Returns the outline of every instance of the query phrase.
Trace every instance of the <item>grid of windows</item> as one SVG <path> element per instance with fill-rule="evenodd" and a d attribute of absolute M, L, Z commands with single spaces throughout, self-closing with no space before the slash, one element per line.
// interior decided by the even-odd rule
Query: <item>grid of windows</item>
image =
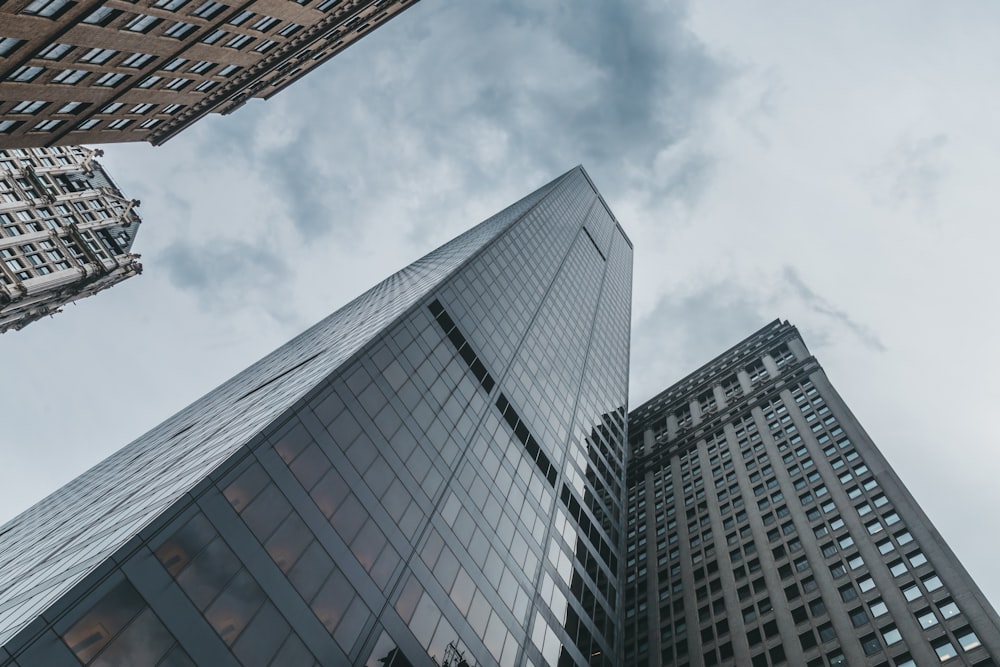
<path fill-rule="evenodd" d="M 96 153 L 87 148 L 43 148 L 0 151 L 0 332 L 21 328 L 42 317 L 56 312 L 67 303 L 94 293 L 138 273 L 141 269 L 130 249 L 140 221 L 134 210 L 135 202 L 125 199 L 94 160 Z M 57 130 L 65 121 L 51 120 L 36 124 L 33 131 L 48 132 Z M 33 101 L 24 104 L 26 110 L 43 103 Z M 76 108 L 66 104 L 61 111 L 70 113 Z"/>
<path fill-rule="evenodd" d="M 0 115 L 10 114 L 13 107 L 28 99 L 49 103 L 36 109 L 16 112 L 33 117 L 30 122 L 4 120 L 0 130 L 0 149 L 115 141 L 147 141 L 160 144 L 209 112 L 230 113 L 251 97 L 269 97 L 415 3 L 416 0 L 364 0 L 357 2 L 310 0 L 279 5 L 264 3 L 235 11 L 216 1 L 161 0 L 144 7 L 87 6 L 68 0 L 33 0 L 22 9 L 0 8 L 0 21 L 8 34 L 0 38 Z M 128 115 L 128 109 L 139 104 L 164 105 L 172 96 L 184 111 L 170 114 L 154 111 L 156 122 L 142 122 Z M 52 112 L 69 97 L 92 100 L 85 116 L 70 124 Z M 187 60 L 195 61 L 183 78 L 165 76 Z M 114 100 L 124 101 L 117 112 L 99 111 Z"/>
<path fill-rule="evenodd" d="M 373 664 L 393 651 L 403 652 L 414 665 L 456 654 L 478 665 L 620 665 L 618 551 L 624 448 L 631 262 L 631 246 L 581 169 L 575 170 L 388 280 L 79 479 L 70 492 L 76 500 L 117 508 L 128 497 L 129 516 L 97 510 L 110 524 L 84 527 L 85 541 L 63 545 L 80 562 L 96 565 L 131 537 L 145 547 L 120 551 L 130 583 L 166 627 L 204 626 L 203 641 L 195 646 L 166 636 L 163 652 L 179 644 L 195 664 L 211 664 L 209 649 L 252 664 L 291 665 L 284 651 L 324 664 Z M 33 509 L 0 536 L 21 563 L 67 535 L 35 532 L 35 526 L 58 521 L 57 503 Z M 30 565 L 30 577 L 58 595 L 65 594 L 64 561 L 37 557 Z M 67 619 L 87 614 L 92 602 L 65 604 Z M 551 462 L 544 473 L 526 441 Z M 139 472 L 149 466 L 171 473 L 151 479 Z M 81 581 L 73 595 L 87 595 L 94 578 Z M 157 591 L 169 590 L 173 603 L 160 606 Z M 0 579 L 26 573 L 0 569 Z M 22 620 L 29 621 L 34 605 L 25 605 Z M 518 415 L 512 425 L 507 415 L 513 405 Z M 508 409 L 497 406 L 502 392 Z"/>
<path fill-rule="evenodd" d="M 954 563 L 932 563 L 914 535 L 911 499 L 883 488 L 876 470 L 888 469 L 878 452 L 850 416 L 790 325 L 777 321 L 631 413 L 629 443 L 635 459 L 629 472 L 625 542 L 625 659 L 627 664 L 782 665 L 903 664 L 907 660 L 977 664 L 990 658 L 959 609 L 941 568 L 948 568 L 957 582 Z M 944 615 L 959 619 L 944 627 Z M 729 414 L 716 418 L 721 403 Z"/>

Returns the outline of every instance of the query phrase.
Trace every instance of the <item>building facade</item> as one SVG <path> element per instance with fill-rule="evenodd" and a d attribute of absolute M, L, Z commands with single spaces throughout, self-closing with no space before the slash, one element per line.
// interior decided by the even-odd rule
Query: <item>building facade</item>
<path fill-rule="evenodd" d="M 139 255 L 130 251 L 141 221 L 135 211 L 139 202 L 125 197 L 96 160 L 101 152 L 77 146 L 0 151 L 0 333 L 20 329 L 32 322 L 60 311 L 64 305 L 99 292 L 140 273 Z"/>
<path fill-rule="evenodd" d="M 620 563 L 632 246 L 581 167 L 576 168 L 384 281 L 19 516 L 0 530 L 0 666 L 81 665 L 433 665 L 620 665 Z"/>
<path fill-rule="evenodd" d="M 418 0 L 250 0 L 246 2 L 203 0 L 9 0 L 0 4 L 0 149 L 133 141 L 161 144 L 208 113 L 231 113 L 252 97 L 267 99 L 413 4 Z"/>
<path fill-rule="evenodd" d="M 992 666 L 1000 655 L 1000 619 L 830 383 L 794 327 L 777 320 L 632 412 L 629 421 L 629 465 L 625 559 L 625 663 L 635 665 L 770 665 L 914 667 L 941 664 Z"/>

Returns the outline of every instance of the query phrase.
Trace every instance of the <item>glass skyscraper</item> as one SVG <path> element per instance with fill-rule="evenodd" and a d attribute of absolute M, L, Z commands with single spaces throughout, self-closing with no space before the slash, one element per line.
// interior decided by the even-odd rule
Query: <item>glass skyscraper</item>
<path fill-rule="evenodd" d="M 576 168 L 395 274 L 0 528 L 0 666 L 122 665 L 431 665 L 620 665 L 620 564 L 632 246 L 582 168 Z"/>
<path fill-rule="evenodd" d="M 631 412 L 624 582 L 625 665 L 751 665 L 919 667 L 939 664 L 993 666 L 1000 653 L 1000 619 L 831 384 L 793 326 L 777 320 Z"/>

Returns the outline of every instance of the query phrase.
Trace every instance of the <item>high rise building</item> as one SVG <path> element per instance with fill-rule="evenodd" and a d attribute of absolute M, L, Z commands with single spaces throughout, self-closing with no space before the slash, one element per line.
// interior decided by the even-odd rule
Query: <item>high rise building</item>
<path fill-rule="evenodd" d="M 59 312 L 65 304 L 96 293 L 140 273 L 142 268 L 131 248 L 141 221 L 135 211 L 138 201 L 126 199 L 96 160 L 101 152 L 78 146 L 0 151 L 0 333 L 22 327 L 45 316 Z"/>
<path fill-rule="evenodd" d="M 209 0 L 13 0 L 0 4 L 0 149 L 145 140 L 158 146 L 209 112 L 229 114 L 253 97 L 267 99 L 416 2 L 412 0 L 251 0 L 244 2 Z"/>
<path fill-rule="evenodd" d="M 992 666 L 1000 655 L 1000 619 L 830 383 L 794 327 L 777 320 L 633 411 L 628 421 L 630 455 L 625 543 L 625 665 L 768 665 L 922 667 L 935 664 Z"/>
<path fill-rule="evenodd" d="M 395 274 L 0 528 L 0 666 L 75 665 L 415 665 L 621 665 L 619 559 L 631 282 L 632 246 L 583 170 L 578 167 Z"/>

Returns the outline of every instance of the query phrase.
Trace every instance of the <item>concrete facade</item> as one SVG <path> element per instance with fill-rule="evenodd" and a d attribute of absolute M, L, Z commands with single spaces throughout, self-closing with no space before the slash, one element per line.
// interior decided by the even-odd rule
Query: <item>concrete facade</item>
<path fill-rule="evenodd" d="M 862 665 L 906 667 L 940 664 L 992 666 L 1000 650 L 1000 619 L 831 384 L 793 326 L 775 321 L 630 414 L 630 452 L 625 588 L 625 663 L 648 665 Z"/>

